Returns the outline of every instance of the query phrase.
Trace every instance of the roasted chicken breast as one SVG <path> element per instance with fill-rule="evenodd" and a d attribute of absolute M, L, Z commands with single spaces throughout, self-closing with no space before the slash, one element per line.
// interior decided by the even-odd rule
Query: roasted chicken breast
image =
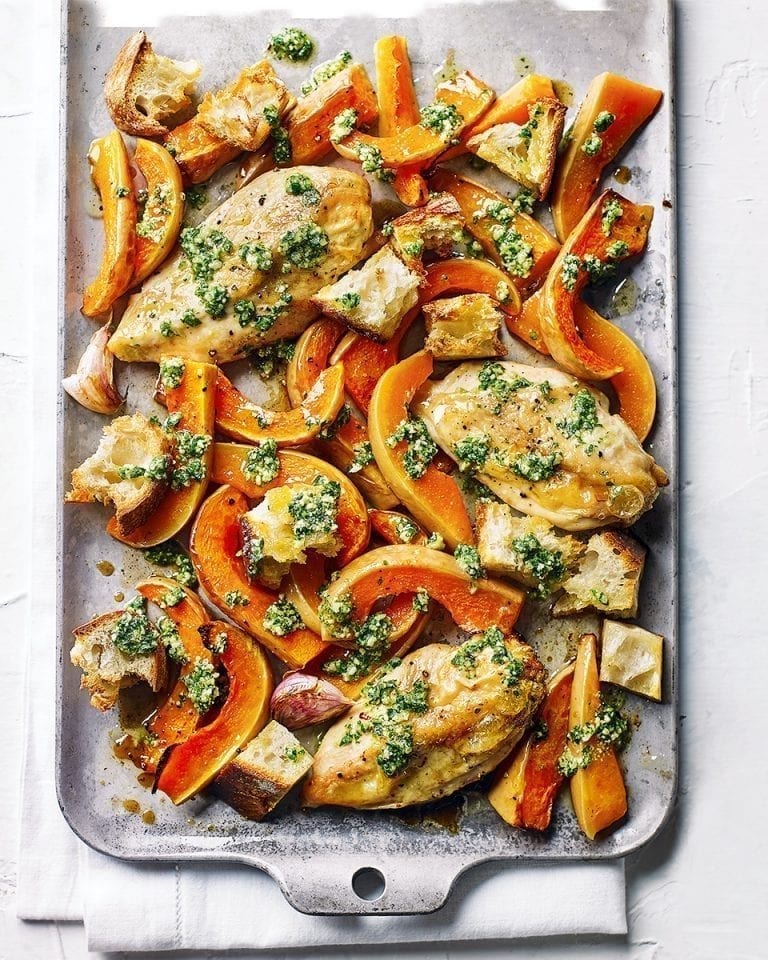
<path fill-rule="evenodd" d="M 214 210 L 200 226 L 182 232 L 180 247 L 174 256 L 133 295 L 108 346 L 114 355 L 125 361 L 158 361 L 167 354 L 202 361 L 228 362 L 242 357 L 249 348 L 301 333 L 317 312 L 308 299 L 321 288 L 333 282 L 361 259 L 373 230 L 369 185 L 363 176 L 335 167 L 296 167 L 266 172 Z"/>
<path fill-rule="evenodd" d="M 309 807 L 328 804 L 359 808 L 396 808 L 442 798 L 490 771 L 516 746 L 545 693 L 546 674 L 532 649 L 515 638 L 505 638 L 496 627 L 457 646 L 433 643 L 406 656 L 398 666 L 381 672 L 365 688 L 353 708 L 328 730 L 315 756 L 311 777 L 304 788 L 303 801 Z"/>
<path fill-rule="evenodd" d="M 507 362 L 466 363 L 453 370 L 444 380 L 430 384 L 414 411 L 424 419 L 435 441 L 464 468 L 470 469 L 502 500 L 524 513 L 543 517 L 564 530 L 578 531 L 613 524 L 631 525 L 654 503 L 660 487 L 668 482 L 665 472 L 641 446 L 632 430 L 619 416 L 610 414 L 607 397 L 583 382 L 555 368 Z"/>

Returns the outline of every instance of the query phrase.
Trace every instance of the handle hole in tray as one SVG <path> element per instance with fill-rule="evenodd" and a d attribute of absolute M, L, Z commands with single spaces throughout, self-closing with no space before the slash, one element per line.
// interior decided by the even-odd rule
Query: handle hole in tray
<path fill-rule="evenodd" d="M 380 899 L 384 893 L 386 888 L 386 882 L 383 874 L 377 868 L 367 867 L 356 871 L 352 878 L 352 888 L 356 895 L 361 899 L 368 901 L 374 901 Z"/>

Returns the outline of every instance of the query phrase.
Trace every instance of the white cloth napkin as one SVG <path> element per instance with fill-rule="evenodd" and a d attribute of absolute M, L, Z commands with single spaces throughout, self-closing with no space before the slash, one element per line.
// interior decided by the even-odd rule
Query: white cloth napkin
<path fill-rule="evenodd" d="M 256 870 L 236 864 L 153 865 L 120 862 L 86 849 L 68 828 L 57 806 L 54 782 L 56 629 L 55 596 L 56 423 L 60 412 L 55 330 L 58 313 L 56 277 L 59 185 L 55 160 L 57 128 L 56 74 L 58 43 L 55 3 L 37 5 L 38 68 L 34 73 L 38 121 L 34 246 L 36 256 L 35 364 L 33 386 L 35 448 L 30 499 L 34 512 L 31 534 L 31 604 L 29 632 L 20 863 L 17 908 L 20 918 L 40 920 L 85 920 L 89 949 L 107 951 L 157 951 L 179 949 L 279 948 L 400 942 L 459 941 L 586 933 L 621 934 L 627 932 L 623 862 L 562 864 L 489 864 L 465 874 L 445 908 L 430 916 L 346 918 L 308 917 L 290 907 L 271 878 Z"/>

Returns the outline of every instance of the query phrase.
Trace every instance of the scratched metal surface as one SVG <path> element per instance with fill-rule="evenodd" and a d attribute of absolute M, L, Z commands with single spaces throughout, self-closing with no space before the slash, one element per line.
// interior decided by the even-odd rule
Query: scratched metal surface
<path fill-rule="evenodd" d="M 598 843 L 589 843 L 580 833 L 566 798 L 559 802 L 552 831 L 543 837 L 512 830 L 497 817 L 478 790 L 465 790 L 459 830 L 453 833 L 423 824 L 414 826 L 389 813 L 322 810 L 303 813 L 294 800 L 263 824 L 246 823 L 223 804 L 204 798 L 175 809 L 161 797 L 142 797 L 142 805 L 155 811 L 155 825 L 117 815 L 123 798 L 136 795 L 136 770 L 119 764 L 111 754 L 108 733 L 115 720 L 95 714 L 78 688 L 79 674 L 67 663 L 71 628 L 115 604 L 114 591 L 124 591 L 149 570 L 142 559 L 105 536 L 103 510 L 95 506 L 59 511 L 59 693 L 57 739 L 59 801 L 71 826 L 90 846 L 128 860 L 229 859 L 251 863 L 273 875 L 294 907 L 310 913 L 413 913 L 433 911 L 444 903 L 459 872 L 491 859 L 572 859 L 617 857 L 636 849 L 657 834 L 673 805 L 676 786 L 676 539 L 675 252 L 674 219 L 661 200 L 674 199 L 673 114 L 670 20 L 667 0 L 629 0 L 602 12 L 565 11 L 549 0 L 518 0 L 510 3 L 448 8 L 407 19 L 298 20 L 319 40 L 321 61 L 347 47 L 372 70 L 372 42 L 385 32 L 407 34 L 422 103 L 430 100 L 434 72 L 452 47 L 458 66 L 472 68 L 500 92 L 516 79 L 515 58 L 525 52 L 537 71 L 565 79 L 573 88 L 576 106 L 593 74 L 609 68 L 665 90 L 662 108 L 622 161 L 632 168 L 632 181 L 619 192 L 657 208 L 647 253 L 631 272 L 640 292 L 636 311 L 619 322 L 638 340 L 651 361 L 659 389 L 659 409 L 650 449 L 674 478 L 651 514 L 635 528 L 650 550 L 641 594 L 641 624 L 666 636 L 664 701 L 660 706 L 630 697 L 628 705 L 640 721 L 625 756 L 631 815 L 621 827 Z M 93 327 L 79 312 L 80 295 L 99 258 L 101 224 L 88 214 L 91 192 L 84 158 L 90 141 L 110 126 L 101 98 L 102 78 L 127 32 L 92 27 L 93 7 L 74 3 L 70 9 L 65 90 L 66 194 L 63 217 L 60 358 L 63 371 L 72 371 Z M 205 63 L 204 87 L 215 86 L 258 55 L 269 32 L 288 19 L 278 11 L 244 19 L 165 20 L 151 32 L 158 49 L 180 58 L 194 57 Z M 92 451 L 104 420 L 68 403 L 60 429 L 60 492 L 72 468 Z M 566 655 L 576 634 L 592 626 L 591 617 L 550 628 L 533 615 L 520 628 L 552 670 Z M 129 408 L 150 411 L 153 371 L 133 365 L 121 375 L 129 385 Z M 355 870 L 370 866 L 380 869 L 386 880 L 385 894 L 374 903 L 358 899 L 350 884 Z M 105 558 L 118 570 L 116 578 L 100 578 L 94 565 Z M 288 83 L 297 87 L 307 68 L 280 68 Z M 446 625 L 437 621 L 432 636 L 440 636 Z"/>

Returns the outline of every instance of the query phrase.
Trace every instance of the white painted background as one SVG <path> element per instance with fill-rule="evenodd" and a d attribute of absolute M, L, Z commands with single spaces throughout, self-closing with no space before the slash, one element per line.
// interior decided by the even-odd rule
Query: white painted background
<path fill-rule="evenodd" d="M 768 635 L 764 616 L 768 547 L 768 137 L 768 4 L 761 0 L 677 0 L 678 62 L 682 500 L 682 752 L 680 804 L 673 821 L 656 843 L 630 861 L 628 872 L 628 938 L 451 947 L 396 948 L 402 960 L 522 957 L 609 960 L 749 960 L 768 955 L 763 920 L 768 899 L 768 853 L 764 807 L 768 785 L 765 719 Z M 3 492 L 0 525 L 0 960 L 79 960 L 86 956 L 82 929 L 79 925 L 23 924 L 15 919 L 19 766 L 22 722 L 23 653 L 29 539 L 30 379 L 34 351 L 54 350 L 56 317 L 50 317 L 50 340 L 30 343 L 30 289 L 54 276 L 51 265 L 36 263 L 30 224 L 36 164 L 56 164 L 55 89 L 47 88 L 51 132 L 35 154 L 33 105 L 44 74 L 39 63 L 52 64 L 58 57 L 57 37 L 34 26 L 52 0 L 0 0 L 0 323 L 0 442 Z M 390 958 L 395 950 L 312 951 L 316 958 Z M 138 0 L 130 5 L 132 21 L 163 3 Z M 319 8 L 329 14 L 368 5 L 332 0 Z M 387 0 L 387 13 L 408 12 L 408 0 Z"/>

